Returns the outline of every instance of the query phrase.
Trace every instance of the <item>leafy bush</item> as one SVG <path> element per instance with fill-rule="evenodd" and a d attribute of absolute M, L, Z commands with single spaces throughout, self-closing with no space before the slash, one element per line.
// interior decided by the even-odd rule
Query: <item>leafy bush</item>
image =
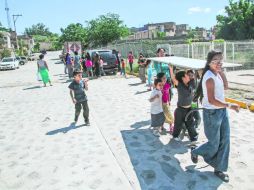
<path fill-rule="evenodd" d="M 4 57 L 10 57 L 11 55 L 11 51 L 8 49 L 4 48 L 4 49 L 0 51 L 0 58 L 2 59 Z"/>

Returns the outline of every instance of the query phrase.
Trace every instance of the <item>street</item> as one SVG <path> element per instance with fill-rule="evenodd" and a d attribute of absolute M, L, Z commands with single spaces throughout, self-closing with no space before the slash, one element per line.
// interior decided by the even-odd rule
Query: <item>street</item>
<path fill-rule="evenodd" d="M 254 171 L 250 169 L 254 167 L 254 142 L 253 113 L 243 109 L 239 114 L 230 111 L 231 136 L 231 148 L 229 174 L 231 182 L 227 184 L 223 183 L 213 175 L 213 169 L 201 160 L 196 167 L 191 161 L 187 137 L 182 143 L 176 142 L 168 135 L 157 138 L 153 136 L 149 129 L 150 121 L 150 104 L 148 100 L 150 93 L 146 91 L 147 87 L 137 78 L 130 76 L 126 79 L 120 76 L 108 76 L 89 81 L 88 102 L 90 110 L 90 117 L 91 127 L 83 126 L 84 121 L 81 114 L 76 127 L 72 126 L 74 114 L 74 106 L 70 98 L 68 87 L 69 83 L 67 75 L 64 75 L 64 64 L 57 64 L 59 52 L 49 52 L 45 57 L 48 62 L 50 75 L 52 79 L 53 86 L 44 88 L 41 82 L 37 81 L 36 73 L 37 67 L 35 62 L 30 62 L 16 70 L 0 72 L 0 150 L 1 154 L 0 161 L 0 190 L 58 190 L 69 189 L 82 190 L 86 189 L 117 190 L 141 189 L 145 190 L 192 189 L 252 189 L 254 184 Z M 202 124 L 199 131 L 201 144 L 206 141 Z M 176 107 L 176 94 L 172 102 L 172 112 Z"/>

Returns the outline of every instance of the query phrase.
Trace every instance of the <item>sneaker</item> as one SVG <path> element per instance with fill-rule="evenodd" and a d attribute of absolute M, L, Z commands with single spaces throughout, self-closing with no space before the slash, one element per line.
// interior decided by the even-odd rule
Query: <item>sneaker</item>
<path fill-rule="evenodd" d="M 158 130 L 157 129 L 153 129 L 153 131 L 152 132 L 154 136 L 159 137 L 160 137 L 160 134 Z"/>
<path fill-rule="evenodd" d="M 167 135 L 167 132 L 165 128 L 163 127 L 159 129 L 159 133 L 162 135 Z"/>
<path fill-rule="evenodd" d="M 178 137 L 174 137 L 174 140 L 178 142 L 179 142 L 183 141 Z"/>
<path fill-rule="evenodd" d="M 88 126 L 90 126 L 90 122 L 89 121 L 85 121 L 85 125 Z"/>
<path fill-rule="evenodd" d="M 72 126 L 76 126 L 77 122 L 78 121 L 75 121 L 71 123 Z"/>
<path fill-rule="evenodd" d="M 198 162 L 198 156 L 194 154 L 193 155 L 193 150 L 195 150 L 195 147 L 191 147 L 191 159 L 194 164 L 197 164 Z"/>
<path fill-rule="evenodd" d="M 214 171 L 214 174 L 223 181 L 227 183 L 229 182 L 229 176 L 226 174 L 220 171 Z"/>

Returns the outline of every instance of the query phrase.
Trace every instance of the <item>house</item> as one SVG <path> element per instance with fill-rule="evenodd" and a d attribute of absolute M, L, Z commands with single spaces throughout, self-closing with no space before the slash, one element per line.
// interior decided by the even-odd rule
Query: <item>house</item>
<path fill-rule="evenodd" d="M 206 39 L 208 35 L 208 33 L 206 29 L 204 28 L 196 27 L 195 30 L 196 36 L 194 37 L 201 39 Z"/>
<path fill-rule="evenodd" d="M 11 41 L 11 34 L 9 32 L 1 31 L 0 32 L 3 36 L 3 42 L 4 40 L 3 48 L 7 48 L 10 49 L 12 48 Z"/>
<path fill-rule="evenodd" d="M 165 23 L 162 23 L 148 24 L 143 27 L 147 28 L 147 30 L 152 32 L 154 33 L 155 31 L 160 32 L 164 32 L 166 36 L 167 37 L 171 37 L 175 36 L 176 28 L 176 23 L 174 22 L 163 22 Z"/>
<path fill-rule="evenodd" d="M 185 24 L 179 24 L 181 25 L 176 25 L 176 36 L 187 36 L 187 35 L 190 30 L 191 29 L 189 25 Z"/>

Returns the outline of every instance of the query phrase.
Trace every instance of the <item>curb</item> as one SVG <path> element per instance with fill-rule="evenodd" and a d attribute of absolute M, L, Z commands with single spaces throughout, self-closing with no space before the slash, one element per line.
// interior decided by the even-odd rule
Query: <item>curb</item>
<path fill-rule="evenodd" d="M 237 100 L 230 98 L 225 98 L 226 102 L 238 104 L 241 108 L 245 109 L 249 109 L 250 111 L 254 111 L 254 103 L 249 104 L 245 102 Z"/>

